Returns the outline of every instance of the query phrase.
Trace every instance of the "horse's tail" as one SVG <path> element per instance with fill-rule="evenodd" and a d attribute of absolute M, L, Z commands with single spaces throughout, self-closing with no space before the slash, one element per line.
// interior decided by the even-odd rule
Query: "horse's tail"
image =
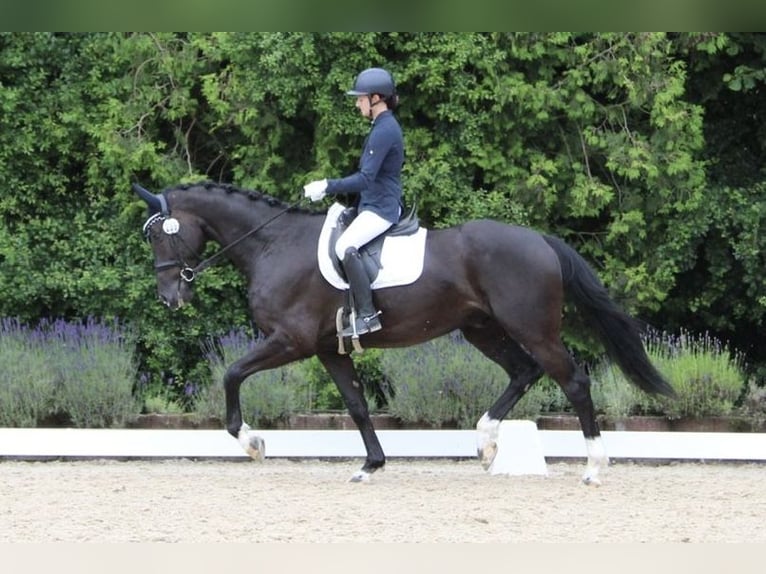
<path fill-rule="evenodd" d="M 628 379 L 645 392 L 675 397 L 675 391 L 657 370 L 651 362 L 644 347 L 638 322 L 621 309 L 610 297 L 606 289 L 588 263 L 571 247 L 559 238 L 545 235 L 544 239 L 553 248 L 560 262 L 565 295 L 570 298 L 587 322 L 596 333 L 604 346 L 608 356 L 615 361 Z"/>

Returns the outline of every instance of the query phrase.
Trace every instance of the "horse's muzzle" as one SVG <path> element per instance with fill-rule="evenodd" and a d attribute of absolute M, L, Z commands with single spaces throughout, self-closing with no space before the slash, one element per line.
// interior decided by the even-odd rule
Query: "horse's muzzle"
<path fill-rule="evenodd" d="M 182 293 L 180 289 L 172 288 L 173 289 L 161 290 L 163 289 L 158 290 L 158 298 L 164 305 L 173 310 L 179 309 L 191 299 L 191 293 Z"/>
<path fill-rule="evenodd" d="M 183 299 L 169 300 L 163 297 L 159 297 L 160 301 L 166 306 L 172 310 L 176 310 L 181 308 L 184 304 Z"/>

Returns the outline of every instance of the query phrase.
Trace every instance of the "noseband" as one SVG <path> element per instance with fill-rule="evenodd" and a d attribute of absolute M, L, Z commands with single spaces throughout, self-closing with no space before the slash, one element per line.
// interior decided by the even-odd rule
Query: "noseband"
<path fill-rule="evenodd" d="M 176 260 L 172 261 L 166 261 L 155 264 L 154 268 L 157 273 L 171 268 L 180 268 L 179 274 L 181 279 L 186 282 L 190 283 L 195 279 L 196 275 L 194 269 L 180 260 Z"/>

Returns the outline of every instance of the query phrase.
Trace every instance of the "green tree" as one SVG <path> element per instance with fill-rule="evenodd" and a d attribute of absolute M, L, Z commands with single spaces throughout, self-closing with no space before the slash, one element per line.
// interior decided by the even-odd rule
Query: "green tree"
<path fill-rule="evenodd" d="M 179 388 L 209 376 L 199 347 L 207 337 L 248 325 L 243 280 L 226 264 L 210 269 L 197 282 L 195 304 L 171 315 L 156 302 L 150 254 L 139 233 L 146 209 L 129 188 L 133 180 L 157 191 L 173 184 L 206 178 L 260 190 L 290 202 L 300 198 L 302 184 L 316 177 L 338 177 L 353 171 L 368 126 L 344 94 L 361 68 L 383 64 L 395 74 L 402 102 L 398 112 L 406 137 L 405 198 L 429 227 L 444 227 L 482 216 L 526 225 L 564 237 L 584 254 L 623 305 L 658 328 L 708 330 L 746 352 L 753 363 L 766 362 L 755 342 L 764 322 L 763 242 L 764 38 L 761 34 L 568 33 L 4 33 L 0 35 L 0 314 L 30 321 L 48 317 L 116 316 L 136 324 L 143 369 L 158 381 L 172 380 Z M 587 357 L 600 352 L 573 330 L 567 340 Z"/>

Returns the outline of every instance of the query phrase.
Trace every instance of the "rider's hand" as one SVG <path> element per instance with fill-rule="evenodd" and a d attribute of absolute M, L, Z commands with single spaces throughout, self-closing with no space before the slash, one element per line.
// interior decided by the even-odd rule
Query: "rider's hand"
<path fill-rule="evenodd" d="M 304 194 L 306 198 L 309 198 L 313 202 L 319 201 L 325 196 L 325 192 L 327 188 L 328 184 L 327 178 L 321 180 L 313 181 L 308 184 L 304 186 Z"/>

